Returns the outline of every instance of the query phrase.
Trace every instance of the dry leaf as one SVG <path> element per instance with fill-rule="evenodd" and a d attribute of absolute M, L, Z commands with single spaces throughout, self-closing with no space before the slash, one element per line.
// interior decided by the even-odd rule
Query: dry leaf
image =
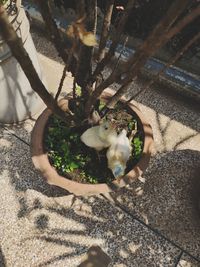
<path fill-rule="evenodd" d="M 97 43 L 95 35 L 91 32 L 87 32 L 83 24 L 79 23 L 74 23 L 68 27 L 66 31 L 67 35 L 72 38 L 76 38 L 80 39 L 83 44 L 87 46 L 93 46 L 97 45 Z"/>
<path fill-rule="evenodd" d="M 97 45 L 97 42 L 95 36 L 92 32 L 86 32 L 83 36 L 81 40 L 86 46 L 93 46 Z"/>

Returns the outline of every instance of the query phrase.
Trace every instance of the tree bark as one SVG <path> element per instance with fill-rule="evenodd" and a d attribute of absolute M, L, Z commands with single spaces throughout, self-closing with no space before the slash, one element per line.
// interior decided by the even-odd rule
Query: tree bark
<path fill-rule="evenodd" d="M 77 65 L 78 67 L 76 78 L 76 81 L 82 88 L 83 93 L 87 98 L 89 93 L 86 91 L 89 90 L 86 85 L 88 80 L 90 77 L 92 73 L 92 59 L 94 48 L 83 45 L 82 44 L 79 59 L 79 61 Z M 85 11 L 86 19 L 85 19 L 87 31 L 91 31 L 95 34 L 96 28 L 95 30 L 96 24 L 96 18 L 97 0 L 87 0 L 87 5 L 85 5 Z"/>
<path fill-rule="evenodd" d="M 24 72 L 29 81 L 32 88 L 41 98 L 48 108 L 52 110 L 53 113 L 61 118 L 62 120 L 69 121 L 69 117 L 67 117 L 65 112 L 61 110 L 52 96 L 46 89 L 42 82 L 41 81 L 36 71 L 28 54 L 24 48 L 21 40 L 17 35 L 13 28 L 13 26 L 9 23 L 7 15 L 5 10 L 3 6 L 0 5 L 0 33 L 5 41 L 8 45 L 14 57 L 16 58 Z"/>
<path fill-rule="evenodd" d="M 99 46 L 98 56 L 97 57 L 98 61 L 101 61 L 103 58 L 105 53 L 106 41 L 107 43 L 110 28 L 112 13 L 113 12 L 114 0 L 109 0 L 108 2 L 107 0 L 106 13 L 107 14 L 105 14 L 102 28 L 100 41 Z"/>

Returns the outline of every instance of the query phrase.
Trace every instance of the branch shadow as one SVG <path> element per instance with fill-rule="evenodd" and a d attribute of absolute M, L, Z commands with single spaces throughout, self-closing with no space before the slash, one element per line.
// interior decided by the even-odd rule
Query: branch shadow
<path fill-rule="evenodd" d="M 14 136 L 4 131 L 2 135 L 3 142 L 0 145 L 0 154 L 10 156 L 0 158 L 0 165 L 2 166 L 1 175 L 6 170 L 9 174 L 11 184 L 15 191 L 19 206 L 17 213 L 18 219 L 26 221 L 27 218 L 36 232 L 30 232 L 30 236 L 23 242 L 30 242 L 29 245 L 35 240 L 43 243 L 48 251 L 49 247 L 60 246 L 60 253 L 54 253 L 50 254 L 48 259 L 41 262 L 41 257 L 38 261 L 38 266 L 46 266 L 54 263 L 59 264 L 59 261 L 66 261 L 79 257 L 87 252 L 90 246 L 97 243 L 111 257 L 113 262 L 120 264 L 130 264 L 149 266 L 149 259 L 161 260 L 159 251 L 157 248 L 157 241 L 160 245 L 161 249 L 167 247 L 164 255 L 170 254 L 171 258 L 165 257 L 166 267 L 169 263 L 168 260 L 176 256 L 177 250 L 170 252 L 171 247 L 168 247 L 165 240 L 144 229 L 144 227 L 127 215 L 119 210 L 109 202 L 97 196 L 93 197 L 76 197 L 72 198 L 69 205 L 68 197 L 66 191 L 47 185 L 41 176 L 36 173 L 32 165 L 29 155 L 29 146 L 23 143 Z M 162 161 L 157 158 L 150 165 L 156 172 L 160 167 L 159 175 L 165 175 L 168 169 L 162 169 Z M 179 158 L 179 153 L 183 153 L 187 158 L 189 153 L 193 159 L 195 155 L 188 151 L 176 151 L 169 154 Z M 31 196 L 31 201 L 27 197 L 30 190 L 38 193 L 39 197 Z M 63 196 L 66 200 L 66 204 L 59 204 L 59 201 Z M 144 251 L 148 251 L 148 259 L 142 256 Z M 29 134 L 22 126 L 23 132 L 25 135 Z M 51 204 L 54 197 L 58 203 Z M 143 237 L 148 235 L 148 239 Z"/>
<path fill-rule="evenodd" d="M 5 257 L 1 248 L 0 246 L 0 266 L 2 267 L 6 267 L 6 262 Z"/>
<path fill-rule="evenodd" d="M 177 92 L 172 88 L 165 84 L 161 84 L 157 82 L 148 88 L 137 95 L 134 99 L 139 105 L 143 105 L 153 110 L 157 114 L 161 114 L 169 117 L 170 121 L 173 120 L 178 122 L 190 128 L 199 132 L 200 130 L 200 113 L 199 102 L 186 96 L 182 95 L 178 92 Z M 127 94 L 128 98 L 138 92 L 144 87 L 146 82 L 144 77 L 138 77 L 130 88 Z"/>
<path fill-rule="evenodd" d="M 93 201 L 92 203 L 90 198 L 82 198 L 81 203 L 82 207 L 90 207 L 90 212 L 82 211 L 76 206 L 79 202 L 80 198 L 77 198 L 77 203 L 74 204 L 73 208 L 64 206 L 50 207 L 52 206 L 44 206 L 42 211 L 49 214 L 45 219 L 48 223 L 40 232 L 22 241 L 25 242 L 31 242 L 35 239 L 45 243 L 47 247 L 48 244 L 58 246 L 65 249 L 73 249 L 73 251 L 63 253 L 62 249 L 59 255 L 52 256 L 47 261 L 43 261 L 37 265 L 37 267 L 46 266 L 57 263 L 59 266 L 59 261 L 63 259 L 66 265 L 65 259 L 73 261 L 73 258 L 79 257 L 87 252 L 89 247 L 93 245 L 97 245 L 105 250 L 106 248 L 106 253 L 114 263 L 123 264 L 126 262 L 127 266 L 131 266 L 131 264 L 136 264 L 133 266 L 148 266 L 149 262 L 151 262 L 151 258 L 160 257 L 157 247 L 156 240 L 164 246 L 166 245 L 162 238 L 158 238 L 151 235 L 149 236 L 151 240 L 144 240 L 143 233 L 141 237 L 141 225 L 131 225 L 127 219 L 130 220 L 127 215 L 123 214 L 104 199 L 97 197 L 92 197 Z M 52 223 L 52 219 L 55 215 L 57 219 L 61 217 L 63 221 L 67 220 L 67 221 L 71 220 L 82 225 L 83 229 L 81 230 L 73 230 L 68 222 L 68 228 L 65 224 L 58 228 L 54 228 L 50 226 Z M 141 259 L 143 253 L 148 250 L 148 257 Z M 99 260 L 100 267 L 108 266 Z M 35 225 L 37 228 L 38 217 L 34 218 Z M 169 248 L 166 248 L 166 253 L 169 253 Z M 132 232 L 133 239 L 129 237 Z M 112 217 L 108 215 L 112 212 Z M 39 215 L 44 218 L 44 215 Z M 128 225 L 129 230 L 126 229 Z M 66 229 L 62 229 L 63 226 Z"/>
<path fill-rule="evenodd" d="M 118 192 L 109 194 L 113 202 L 132 214 L 137 218 L 157 230 L 162 234 L 195 256 L 200 260 L 200 234 L 199 230 L 200 224 L 200 170 L 199 166 L 200 160 L 200 152 L 187 149 L 185 150 L 179 150 L 161 153 L 156 154 L 151 160 L 149 167 L 143 176 L 145 183 L 143 183 L 138 180 L 133 183 L 129 188 L 123 188 Z"/>

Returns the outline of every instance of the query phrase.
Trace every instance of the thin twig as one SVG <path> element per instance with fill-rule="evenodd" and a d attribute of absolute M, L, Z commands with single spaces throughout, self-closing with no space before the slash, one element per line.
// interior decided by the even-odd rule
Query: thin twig
<path fill-rule="evenodd" d="M 95 82 L 96 78 L 110 61 L 111 59 L 114 55 L 122 33 L 127 20 L 134 5 L 135 1 L 136 0 L 129 0 L 124 11 L 122 16 L 118 24 L 118 26 L 116 30 L 117 34 L 115 34 L 113 38 L 112 43 L 107 54 L 105 56 L 97 65 L 95 70 L 93 74 L 90 78 L 88 82 L 89 86 L 90 86 Z M 111 74 L 108 79 L 107 79 L 100 84 L 89 98 L 86 104 L 86 106 L 85 110 L 87 115 L 89 114 L 95 101 L 100 95 L 104 89 L 108 86 L 115 80 L 112 74 Z"/>
<path fill-rule="evenodd" d="M 117 59 L 116 63 L 114 67 L 113 72 L 118 68 L 120 61 L 120 60 L 122 56 L 122 54 L 125 48 L 129 38 L 129 36 L 126 36 L 123 43 L 123 46 Z"/>
<path fill-rule="evenodd" d="M 124 64 L 123 64 L 121 69 L 116 70 L 116 72 L 111 74 L 104 82 L 97 87 L 96 91 L 94 91 L 87 104 L 90 111 L 92 107 L 97 98 L 101 95 L 102 91 L 112 83 L 118 79 L 123 73 L 126 73 L 126 77 L 121 81 L 123 85 L 130 84 L 133 79 L 137 76 L 141 69 L 145 64 L 148 58 L 150 57 L 163 45 L 173 36 L 167 35 L 169 37 L 166 37 L 166 32 L 172 24 L 177 18 L 185 9 L 191 0 L 176 0 L 171 6 L 168 11 L 164 18 L 158 24 L 153 31 L 146 40 L 129 60 Z M 127 86 L 122 86 L 116 93 L 112 98 L 114 98 L 113 103 L 118 101 L 121 96 L 127 92 Z M 196 13 L 193 17 L 191 14 L 191 17 L 196 18 Z M 176 33 L 174 30 L 173 32 L 174 36 Z M 185 26 L 185 22 L 183 26 Z"/>
<path fill-rule="evenodd" d="M 166 64 L 150 81 L 146 82 L 146 83 L 142 89 L 134 95 L 127 101 L 126 100 L 126 104 L 130 103 L 132 100 L 140 94 L 147 89 L 158 80 L 161 75 L 162 74 L 171 66 L 175 64 L 177 60 L 181 58 L 186 51 L 200 38 L 200 33 L 199 33 L 191 39 L 175 56 L 171 58 L 171 60 L 167 63 Z"/>
<path fill-rule="evenodd" d="M 73 95 L 73 99 L 77 98 L 76 97 L 76 79 L 74 76 L 73 85 L 73 89 L 72 93 Z"/>
<path fill-rule="evenodd" d="M 49 4 L 49 0 L 36 0 L 37 3 L 40 9 L 42 17 L 45 22 L 45 26 L 46 26 L 49 33 L 49 35 L 57 50 L 63 61 L 67 64 L 68 58 L 68 54 L 64 48 L 65 47 L 63 38 L 62 37 L 58 29 L 55 21 L 52 16 Z"/>
<path fill-rule="evenodd" d="M 98 63 L 96 68 L 91 78 L 91 83 L 93 83 L 99 74 L 110 61 L 113 56 L 114 56 L 115 52 L 116 49 L 124 29 L 124 27 L 126 23 L 132 9 L 134 5 L 135 1 L 136 0 L 129 0 L 126 7 L 118 24 L 116 31 L 117 34 L 114 35 L 113 38 L 111 45 L 108 52 L 102 60 Z"/>
<path fill-rule="evenodd" d="M 106 43 L 107 41 L 110 28 L 112 13 L 113 12 L 114 0 L 109 0 L 108 2 L 107 0 L 106 13 L 107 14 L 105 14 L 102 28 L 100 41 L 99 44 L 99 49 L 97 58 L 100 62 L 104 56 Z"/>
<path fill-rule="evenodd" d="M 61 78 L 58 89 L 56 94 L 55 99 L 57 101 L 62 89 L 66 75 L 66 74 L 68 67 L 66 64 L 63 69 L 62 77 Z"/>
<path fill-rule="evenodd" d="M 69 53 L 67 61 L 65 67 L 64 67 L 62 76 L 60 82 L 60 86 L 59 84 L 58 90 L 55 97 L 55 100 L 57 100 L 59 96 L 62 89 L 62 87 L 64 82 L 65 76 L 66 78 L 66 73 L 68 69 L 71 62 L 72 58 L 77 46 L 77 42 L 74 38 L 74 41 Z"/>

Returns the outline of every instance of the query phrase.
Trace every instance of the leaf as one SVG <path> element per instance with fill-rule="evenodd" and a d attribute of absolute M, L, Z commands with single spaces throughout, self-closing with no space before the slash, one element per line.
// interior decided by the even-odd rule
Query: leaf
<path fill-rule="evenodd" d="M 66 31 L 67 35 L 72 38 L 76 38 L 80 39 L 83 44 L 87 46 L 93 46 L 97 45 L 97 43 L 95 35 L 91 32 L 87 32 L 83 23 L 82 22 L 80 23 L 76 22 L 69 26 L 68 27 Z"/>
<path fill-rule="evenodd" d="M 77 163 L 73 162 L 71 162 L 69 167 L 70 167 L 71 170 L 77 169 L 79 166 Z"/>
<path fill-rule="evenodd" d="M 100 110 L 101 110 L 105 107 L 106 103 L 104 101 L 100 100 L 99 109 Z"/>
<path fill-rule="evenodd" d="M 77 96 L 81 96 L 82 92 L 82 91 L 81 87 L 77 85 L 75 89 L 75 91 Z"/>
<path fill-rule="evenodd" d="M 0 5 L 3 4 L 4 4 L 9 0 L 0 0 Z"/>
<path fill-rule="evenodd" d="M 87 46 L 93 46 L 97 45 L 97 43 L 95 35 L 91 32 L 88 32 L 84 33 L 81 39 L 81 40 L 83 43 L 84 44 Z"/>

